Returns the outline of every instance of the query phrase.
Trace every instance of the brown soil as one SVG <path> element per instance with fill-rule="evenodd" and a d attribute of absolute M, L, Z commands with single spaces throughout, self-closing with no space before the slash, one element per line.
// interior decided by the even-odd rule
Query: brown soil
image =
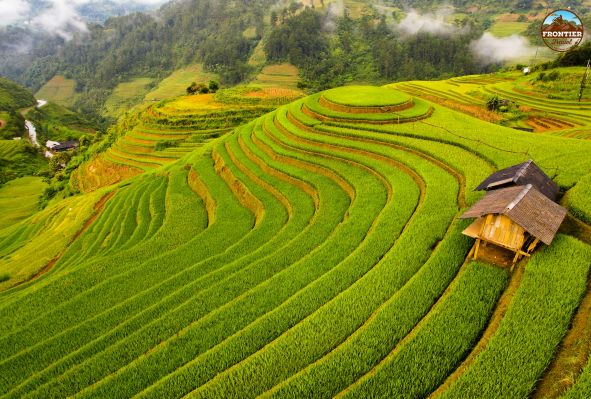
<path fill-rule="evenodd" d="M 0 129 L 3 128 L 6 124 L 6 122 L 4 120 L 0 119 Z"/>

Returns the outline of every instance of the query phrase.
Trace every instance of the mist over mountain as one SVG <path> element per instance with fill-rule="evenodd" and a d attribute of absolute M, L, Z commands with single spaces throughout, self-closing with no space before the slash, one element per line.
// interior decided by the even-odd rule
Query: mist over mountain
<path fill-rule="evenodd" d="M 179 68 L 199 62 L 206 71 L 218 73 L 223 84 L 231 85 L 250 80 L 263 65 L 287 61 L 300 68 L 301 88 L 311 92 L 357 81 L 380 83 L 411 79 L 431 79 L 493 71 L 502 63 L 530 57 L 536 51 L 529 45 L 536 37 L 536 17 L 544 13 L 536 4 L 523 0 L 506 0 L 497 10 L 520 12 L 523 34 L 516 33 L 511 39 L 484 33 L 499 21 L 486 1 L 468 4 L 438 1 L 371 1 L 353 6 L 343 1 L 223 0 L 180 0 L 162 4 L 162 0 L 109 1 L 87 0 L 5 0 L 1 9 L 6 21 L 18 21 L 0 28 L 0 73 L 35 91 L 57 74 L 75 81 L 77 97 L 75 108 L 84 113 L 99 115 L 106 99 L 118 84 L 132 78 L 143 77 L 158 81 Z M 258 62 L 251 61 L 256 52 Z"/>

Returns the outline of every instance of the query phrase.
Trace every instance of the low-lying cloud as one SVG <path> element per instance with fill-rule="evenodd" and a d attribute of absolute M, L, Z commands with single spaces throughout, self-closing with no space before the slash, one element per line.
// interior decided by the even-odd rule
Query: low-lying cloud
<path fill-rule="evenodd" d="M 526 38 L 520 35 L 515 34 L 508 37 L 499 38 L 486 31 L 480 38 L 473 41 L 470 45 L 471 50 L 478 60 L 484 64 L 489 64 L 493 63 L 518 60 L 533 56 L 535 48 L 531 46 Z"/>
<path fill-rule="evenodd" d="M 336 23 L 338 18 L 343 17 L 345 9 L 343 0 L 339 0 L 329 3 L 327 9 L 327 13 L 323 23 L 323 29 L 329 32 L 334 32 L 336 28 Z"/>
<path fill-rule="evenodd" d="M 76 32 L 87 32 L 87 26 L 85 21 L 78 11 L 78 7 L 95 4 L 100 4 L 101 0 L 45 0 L 46 7 L 32 9 L 30 0 L 0 0 L 0 26 L 19 24 L 54 35 L 59 36 L 66 40 L 70 40 Z M 169 0 L 110 0 L 111 3 L 127 6 L 139 5 L 148 6 L 156 6 L 164 3 Z"/>
<path fill-rule="evenodd" d="M 88 30 L 86 24 L 81 17 L 76 11 L 71 2 L 64 0 L 53 0 L 52 5 L 31 20 L 31 25 L 34 27 L 39 28 L 68 40 L 72 38 L 74 32 L 84 32 Z"/>
<path fill-rule="evenodd" d="M 459 28 L 445 20 L 450 16 L 454 8 L 446 7 L 438 10 L 434 13 L 429 13 L 421 14 L 415 10 L 410 10 L 403 19 L 394 26 L 395 29 L 406 35 L 415 35 L 422 32 L 445 35 L 450 35 L 458 32 Z"/>
<path fill-rule="evenodd" d="M 25 19 L 30 9 L 30 4 L 25 0 L 0 0 L 0 26 L 4 26 L 16 23 Z"/>

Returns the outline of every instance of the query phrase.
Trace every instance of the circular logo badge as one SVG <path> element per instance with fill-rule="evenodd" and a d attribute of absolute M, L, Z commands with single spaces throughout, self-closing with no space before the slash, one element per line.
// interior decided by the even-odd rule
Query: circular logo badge
<path fill-rule="evenodd" d="M 552 12 L 545 18 L 542 24 L 541 31 L 542 38 L 545 44 L 553 50 L 561 52 L 564 52 L 578 45 L 583 40 L 584 28 L 581 20 L 573 11 L 560 9 Z"/>

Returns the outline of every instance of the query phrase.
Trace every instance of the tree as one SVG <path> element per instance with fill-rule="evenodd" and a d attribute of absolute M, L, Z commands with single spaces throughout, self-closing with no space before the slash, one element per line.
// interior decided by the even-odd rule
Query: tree
<path fill-rule="evenodd" d="M 217 81 L 211 80 L 208 86 L 209 92 L 214 93 L 219 89 L 219 84 Z"/>
<path fill-rule="evenodd" d="M 197 84 L 196 82 L 192 82 L 191 85 L 186 88 L 186 91 L 188 95 L 191 95 L 196 93 L 197 91 Z"/>
<path fill-rule="evenodd" d="M 496 95 L 489 97 L 486 104 L 487 109 L 493 111 L 498 111 L 502 103 L 502 102 L 497 95 Z"/>

